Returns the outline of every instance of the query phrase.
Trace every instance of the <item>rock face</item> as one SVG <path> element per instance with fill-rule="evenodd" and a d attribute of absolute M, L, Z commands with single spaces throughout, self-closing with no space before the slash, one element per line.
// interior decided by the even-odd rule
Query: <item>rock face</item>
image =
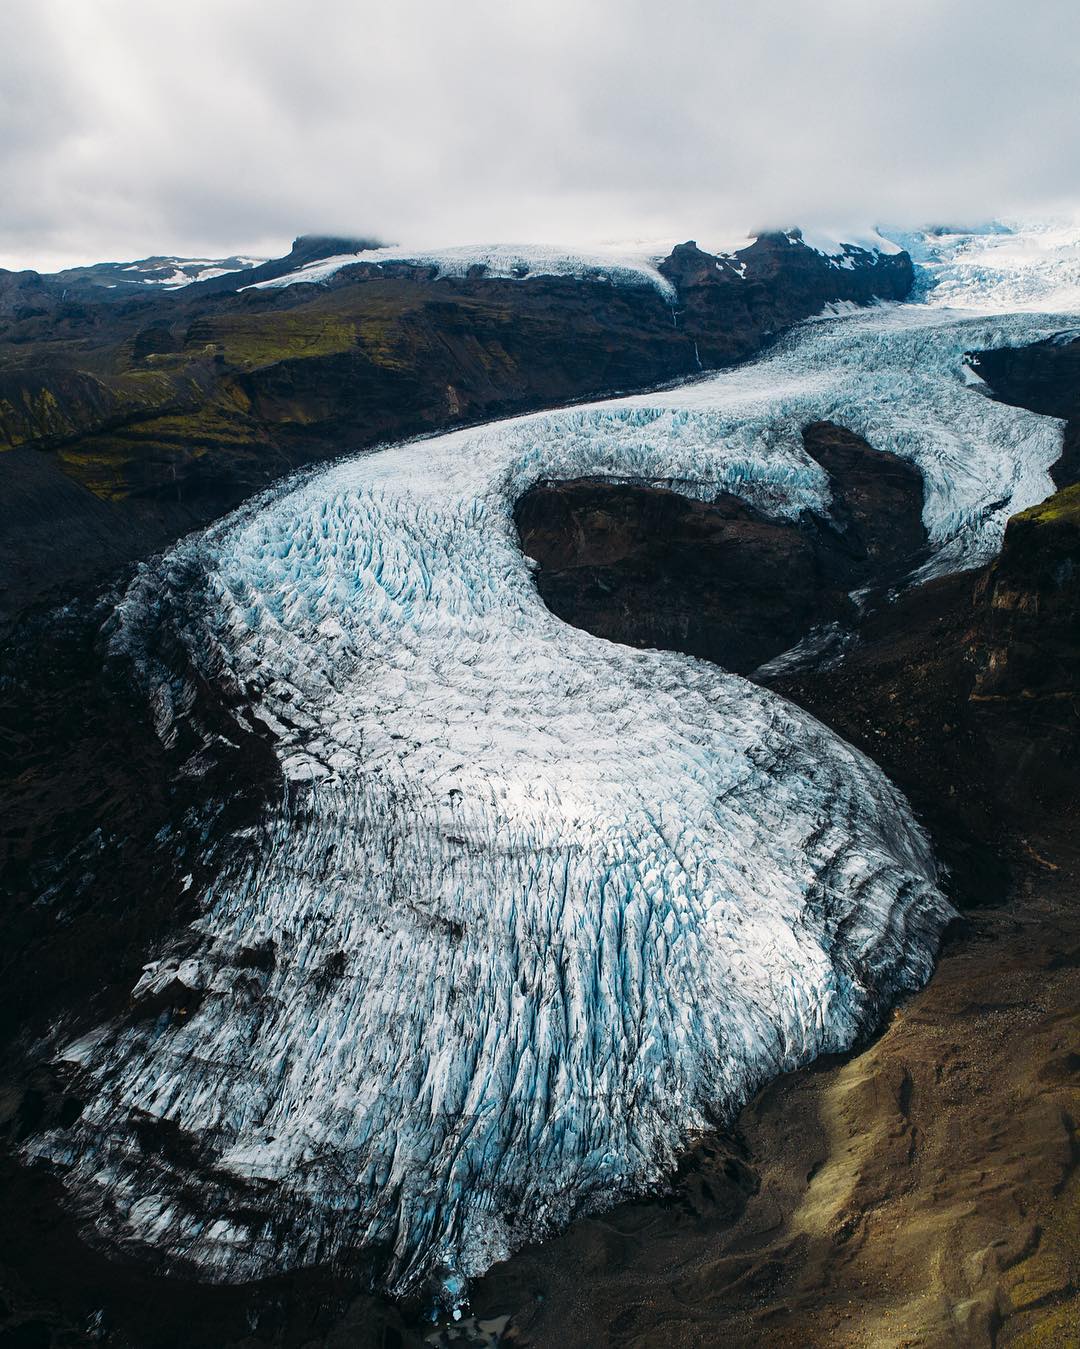
<path fill-rule="evenodd" d="M 712 502 L 696 501 L 668 490 L 596 480 L 536 484 L 519 500 L 515 513 L 523 550 L 538 562 L 537 585 L 549 608 L 567 621 L 609 639 L 637 646 L 673 649 L 710 659 L 739 672 L 748 672 L 799 642 L 817 625 L 852 622 L 858 610 L 849 593 L 863 587 L 890 585 L 916 565 L 926 545 L 921 475 L 912 464 L 871 448 L 860 436 L 830 423 L 813 423 L 802 431 L 805 448 L 827 471 L 832 494 L 831 519 L 805 511 L 797 522 L 765 516 L 729 493 Z"/>
<path fill-rule="evenodd" d="M 660 270 L 677 292 L 675 299 L 652 284 L 615 284 L 598 276 L 496 277 L 477 266 L 464 275 L 441 276 L 436 267 L 393 262 L 344 267 L 322 284 L 241 290 L 280 277 L 317 258 L 363 247 L 367 241 L 301 237 L 286 258 L 170 291 L 149 284 L 112 291 L 94 279 L 0 272 L 0 490 L 11 507 L 0 555 L 7 586 L 0 598 L 0 624 L 29 602 L 100 582 L 121 559 L 142 556 L 232 507 L 256 490 L 295 467 L 376 443 L 538 407 L 663 382 L 747 356 L 784 327 L 834 301 L 902 298 L 912 283 L 910 259 L 865 252 L 832 261 L 788 235 L 765 235 L 731 261 L 715 258 L 690 245 L 679 246 Z M 77 552 L 50 546 L 48 495 L 64 478 L 79 489 L 65 494 L 65 511 L 82 543 Z M 27 473 L 12 449 L 42 455 L 50 468 Z M 96 521 L 111 521 L 101 544 Z M 77 521 L 81 501 L 88 523 Z"/>
<path fill-rule="evenodd" d="M 1066 487 L 1080 480 L 1080 337 L 1059 336 L 1023 347 L 1004 347 L 972 353 L 971 366 L 989 385 L 994 396 L 1007 403 L 1067 421 L 1061 458 L 1051 471 L 1057 487 Z"/>
<path fill-rule="evenodd" d="M 1040 505 L 1015 516 L 1008 525 L 1002 555 L 980 580 L 976 593 L 982 651 L 973 696 L 982 700 L 1023 700 L 1050 714 L 1054 703 L 1068 704 L 1080 696 L 1080 483 L 1063 489 Z"/>
<path fill-rule="evenodd" d="M 979 582 L 976 593 L 978 659 L 972 697 L 985 702 L 1014 703 L 1025 708 L 1027 716 L 1061 727 L 1075 720 L 1080 687 L 1080 421 L 1080 338 L 1057 338 L 1023 347 L 979 352 L 973 359 L 974 368 L 989 384 L 995 397 L 1066 421 L 1061 456 L 1050 472 L 1060 491 L 1042 503 L 1013 517 L 1008 524 L 1001 555 Z"/>
<path fill-rule="evenodd" d="M 867 304 L 876 299 L 903 299 L 910 289 L 913 277 L 908 254 L 884 255 L 853 249 L 839 262 L 803 245 L 799 231 L 765 233 L 731 259 L 719 259 L 699 249 L 693 241 L 676 247 L 658 270 L 675 285 L 678 295 L 678 325 L 694 342 L 703 368 L 715 368 L 747 356 L 763 339 L 820 310 L 827 303 Z"/>

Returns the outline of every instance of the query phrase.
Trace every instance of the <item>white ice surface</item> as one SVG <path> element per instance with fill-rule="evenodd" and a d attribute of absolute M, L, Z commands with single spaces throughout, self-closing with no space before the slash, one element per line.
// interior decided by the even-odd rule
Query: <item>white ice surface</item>
<path fill-rule="evenodd" d="M 147 259 L 133 262 L 117 269 L 121 273 L 142 273 L 137 279 L 138 284 L 160 286 L 164 289 L 177 289 L 215 277 L 258 266 L 264 259 L 238 256 L 234 258 L 221 260 L 178 258 L 165 258 Z M 223 262 L 237 265 L 223 266 Z"/>
<path fill-rule="evenodd" d="M 540 245 L 482 245 L 429 249 L 410 249 L 391 246 L 338 255 L 313 262 L 282 277 L 257 283 L 250 288 L 278 288 L 302 282 L 311 283 L 323 282 L 345 267 L 359 263 L 407 262 L 435 266 L 441 276 L 464 276 L 472 266 L 484 266 L 488 276 L 518 279 L 543 275 L 596 278 L 618 285 L 652 286 L 668 299 L 675 298 L 674 287 L 658 271 L 656 265 L 667 254 L 663 251 L 653 254 L 644 246 L 594 246 L 582 250 Z"/>
<path fill-rule="evenodd" d="M 488 276 L 521 279 L 532 276 L 549 275 L 607 280 L 616 285 L 651 285 L 670 301 L 675 298 L 675 288 L 656 268 L 679 241 L 673 239 L 573 247 L 531 244 L 517 245 L 473 245 L 430 249 L 390 246 L 321 258 L 281 277 L 252 284 L 252 288 L 279 288 L 295 284 L 324 282 L 345 267 L 359 263 L 408 262 L 437 267 L 440 276 L 464 276 L 472 266 L 483 266 Z M 836 265 L 853 269 L 857 255 L 853 250 L 891 254 L 900 253 L 901 246 L 869 227 L 842 232 L 821 229 L 794 231 L 789 235 L 793 243 L 801 239 Z M 718 256 L 728 257 L 753 243 L 757 235 L 716 237 L 703 246 Z"/>
<path fill-rule="evenodd" d="M 819 225 L 812 227 L 803 227 L 793 233 L 809 247 L 832 259 L 844 259 L 851 248 L 888 255 L 895 255 L 905 250 L 901 245 L 886 237 L 875 227 L 867 225 L 841 228 Z"/>
<path fill-rule="evenodd" d="M 392 1251 L 384 1277 L 397 1290 L 442 1270 L 451 1286 L 570 1216 L 662 1181 L 689 1138 L 776 1073 L 849 1046 L 898 992 L 926 980 L 946 914 L 929 849 L 904 800 L 876 767 L 796 707 L 703 661 L 611 644 L 558 622 L 541 603 L 512 525 L 512 503 L 535 480 L 592 474 L 665 484 L 702 499 L 729 490 L 778 517 L 829 508 L 827 478 L 801 447 L 803 425 L 829 417 L 921 467 L 936 570 L 968 566 L 996 550 L 1006 515 L 1047 495 L 1061 424 L 989 400 L 962 365 L 966 350 L 1045 337 L 1064 325 L 1054 316 L 980 315 L 907 304 L 806 324 L 758 361 L 673 390 L 501 422 L 345 460 L 260 499 L 145 568 L 121 607 L 118 640 L 137 655 L 146 623 L 170 622 L 197 664 L 249 691 L 248 715 L 269 729 L 289 789 L 203 895 L 194 951 L 146 969 L 143 992 L 178 981 L 204 998 L 186 1022 L 110 1026 L 70 1050 L 93 1084 L 77 1127 L 30 1145 L 68 1167 L 67 1182 L 109 1237 L 192 1262 L 208 1277 L 241 1279 L 322 1260 L 359 1242 Z M 145 1116 L 175 1123 L 205 1150 L 193 1178 L 148 1161 L 132 1124 Z M 241 952 L 268 941 L 277 953 L 273 970 L 253 974 Z M 154 705 L 167 733 L 170 690 L 159 678 Z M 252 1188 L 232 1196 L 207 1174 L 210 1167 Z"/>
<path fill-rule="evenodd" d="M 929 233 L 895 233 L 892 237 L 911 254 L 914 262 L 921 267 L 928 284 L 924 300 L 931 306 L 965 308 L 985 311 L 1080 312 L 1080 220 L 1052 222 L 995 222 L 992 226 L 971 230 L 946 228 Z"/>

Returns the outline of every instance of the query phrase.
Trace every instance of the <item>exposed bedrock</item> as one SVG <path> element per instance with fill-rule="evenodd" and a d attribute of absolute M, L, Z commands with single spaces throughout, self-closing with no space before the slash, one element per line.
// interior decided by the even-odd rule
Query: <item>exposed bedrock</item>
<path fill-rule="evenodd" d="M 928 540 L 922 523 L 923 489 L 920 473 L 911 463 L 875 449 L 855 433 L 825 421 L 804 428 L 804 447 L 828 472 L 832 496 L 829 519 L 806 511 L 796 522 L 767 517 L 728 493 L 711 502 L 696 501 L 663 488 L 590 480 L 537 484 L 518 501 L 515 513 L 524 552 L 538 561 L 537 584 L 546 604 L 559 616 L 598 635 L 635 646 L 667 648 L 710 659 L 739 672 L 748 672 L 799 642 L 817 625 L 854 621 L 858 610 L 851 591 L 895 583 L 917 563 Z"/>
<path fill-rule="evenodd" d="M 736 265 L 722 264 L 691 241 L 676 247 L 658 270 L 675 285 L 678 294 L 679 326 L 696 344 L 696 356 L 705 368 L 715 368 L 745 357 L 766 336 L 819 311 L 827 303 L 867 304 L 876 299 L 904 300 L 911 288 L 914 273 L 908 254 L 874 255 L 853 249 L 841 266 L 783 233 L 766 233 L 735 255 Z"/>
<path fill-rule="evenodd" d="M 1080 481 L 1080 337 L 1064 334 L 1022 347 L 1002 347 L 973 353 L 971 365 L 989 385 L 995 397 L 1010 404 L 1066 420 L 1061 458 L 1050 472 L 1059 489 Z"/>
<path fill-rule="evenodd" d="M 980 353 L 977 368 L 998 398 L 1065 420 L 1062 456 L 1050 471 L 1060 490 L 1047 500 L 1010 518 L 1000 555 L 978 578 L 974 594 L 975 620 L 971 634 L 972 702 L 991 731 L 996 768 L 1012 785 L 1011 809 L 1031 827 L 1037 827 L 1040 814 L 1066 808 L 1075 822 L 1080 802 L 1077 779 L 1080 774 L 1080 339 L 1057 339 L 1024 347 Z"/>
<path fill-rule="evenodd" d="M 978 663 L 974 696 L 984 701 L 1023 700 L 1052 715 L 1054 703 L 1075 704 L 1080 694 L 1080 483 L 1061 490 L 1045 502 L 1010 519 L 1001 556 L 979 581 L 976 593 L 983 650 Z"/>

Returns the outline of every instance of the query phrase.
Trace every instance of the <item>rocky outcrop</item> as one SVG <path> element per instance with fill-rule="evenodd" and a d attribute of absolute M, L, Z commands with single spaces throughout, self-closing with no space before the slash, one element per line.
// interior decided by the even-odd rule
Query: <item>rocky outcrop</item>
<path fill-rule="evenodd" d="M 978 667 L 972 697 L 981 700 L 1019 700 L 1040 704 L 1046 713 L 1058 702 L 1075 717 L 1080 701 L 1080 484 L 1075 484 L 1009 521 L 1001 556 L 980 579 L 975 593 L 978 619 Z"/>
<path fill-rule="evenodd" d="M 875 450 L 856 434 L 829 423 L 816 423 L 804 429 L 804 447 L 828 472 L 834 502 L 828 519 L 805 512 L 798 523 L 767 517 L 728 493 L 713 502 L 696 501 L 666 489 L 593 480 L 537 484 L 518 502 L 515 514 L 523 550 L 538 562 L 537 583 L 546 604 L 563 619 L 606 638 L 638 646 L 672 649 L 710 659 L 739 672 L 748 672 L 803 640 L 815 626 L 853 622 L 858 612 L 850 593 L 865 587 L 891 585 L 914 566 L 926 544 L 920 474 L 911 464 Z"/>
<path fill-rule="evenodd" d="M 1077 760 L 1076 735 L 1080 703 L 1080 336 L 1066 334 L 1025 347 L 978 352 L 971 359 L 973 367 L 987 381 L 994 396 L 1044 414 L 1065 419 L 1062 455 L 1050 472 L 1060 489 L 1052 498 L 1010 519 L 1000 556 L 980 578 L 975 592 L 976 618 L 972 636 L 975 674 L 971 698 L 984 706 L 986 714 L 1018 726 L 1012 751 L 1015 766 L 1033 799 L 1040 800 L 1067 778 Z"/>
<path fill-rule="evenodd" d="M 1066 420 L 1061 458 L 1050 471 L 1057 487 L 1066 487 L 1080 480 L 1080 337 L 1064 334 L 1049 340 L 1024 347 L 1004 347 L 973 353 L 969 359 L 971 366 L 988 384 L 994 396 L 1007 403 Z"/>
<path fill-rule="evenodd" d="M 763 233 L 732 258 L 717 258 L 699 249 L 694 241 L 677 246 L 658 270 L 674 284 L 679 295 L 677 322 L 694 343 L 703 368 L 714 368 L 740 359 L 781 329 L 821 310 L 827 303 L 850 302 L 864 305 L 876 299 L 901 300 L 909 293 L 913 280 L 912 263 L 906 253 L 886 255 L 853 248 L 842 259 L 830 258 L 803 245 L 799 231 Z"/>

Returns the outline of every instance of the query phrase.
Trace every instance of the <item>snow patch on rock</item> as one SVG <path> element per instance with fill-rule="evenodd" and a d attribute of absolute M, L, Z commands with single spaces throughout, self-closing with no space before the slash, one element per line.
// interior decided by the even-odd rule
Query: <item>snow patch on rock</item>
<path fill-rule="evenodd" d="M 890 256 L 899 254 L 904 251 L 901 245 L 886 237 L 876 227 L 862 226 L 839 229 L 822 226 L 797 228 L 786 235 L 792 243 L 801 242 L 815 251 L 820 253 L 838 265 L 850 268 L 855 265 L 855 256 L 860 252 Z"/>

